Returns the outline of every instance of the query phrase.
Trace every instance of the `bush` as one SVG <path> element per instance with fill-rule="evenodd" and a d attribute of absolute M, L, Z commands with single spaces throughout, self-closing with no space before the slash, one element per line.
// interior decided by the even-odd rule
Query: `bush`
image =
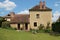
<path fill-rule="evenodd" d="M 7 21 L 3 22 L 2 23 L 2 28 L 10 28 L 10 23 Z"/>
<path fill-rule="evenodd" d="M 52 26 L 52 31 L 57 32 L 59 32 L 60 34 L 60 22 L 55 22 L 57 23 L 53 23 Z"/>
<path fill-rule="evenodd" d="M 60 36 L 60 33 L 56 32 L 50 32 L 50 35 L 55 36 Z"/>
<path fill-rule="evenodd" d="M 30 32 L 32 32 L 34 34 L 38 33 L 38 30 L 36 29 L 31 29 Z"/>
<path fill-rule="evenodd" d="M 41 30 L 45 27 L 44 26 L 43 24 L 40 24 L 39 28 L 38 26 L 39 30 Z"/>
<path fill-rule="evenodd" d="M 0 28 L 2 26 L 2 22 L 4 22 L 6 20 L 2 17 L 0 17 Z"/>
<path fill-rule="evenodd" d="M 52 30 L 48 29 L 43 30 L 47 33 L 51 33 L 49 32 Z"/>
<path fill-rule="evenodd" d="M 51 29 L 50 28 L 50 23 L 48 21 L 45 31 L 46 33 L 50 33 Z"/>

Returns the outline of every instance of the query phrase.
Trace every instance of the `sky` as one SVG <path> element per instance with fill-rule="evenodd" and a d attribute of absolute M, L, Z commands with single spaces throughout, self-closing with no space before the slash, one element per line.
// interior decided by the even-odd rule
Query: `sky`
<path fill-rule="evenodd" d="M 15 12 L 17 14 L 28 14 L 29 13 L 29 9 L 35 6 L 36 5 L 38 5 L 41 0 L 4 0 L 0 0 L 0 16 L 4 16 L 8 14 L 10 13 L 8 12 Z M 56 21 L 60 15 L 60 0 L 45 0 L 46 1 L 46 6 L 52 9 L 53 18 L 51 19 L 54 21 Z M 44 0 L 42 0 L 43 2 Z"/>

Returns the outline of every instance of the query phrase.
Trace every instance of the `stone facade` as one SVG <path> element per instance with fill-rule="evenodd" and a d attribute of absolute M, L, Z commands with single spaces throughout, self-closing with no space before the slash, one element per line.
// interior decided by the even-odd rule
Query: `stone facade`
<path fill-rule="evenodd" d="M 37 28 L 39 28 L 37 27 L 41 25 L 39 24 L 43 24 L 46 28 L 48 22 L 50 22 L 50 27 L 52 23 L 52 12 L 50 11 L 30 11 L 30 25 L 32 29 Z M 35 28 L 34 23 L 35 22 L 37 22 L 37 26 Z M 36 17 L 37 14 L 39 14 L 39 18 Z"/>

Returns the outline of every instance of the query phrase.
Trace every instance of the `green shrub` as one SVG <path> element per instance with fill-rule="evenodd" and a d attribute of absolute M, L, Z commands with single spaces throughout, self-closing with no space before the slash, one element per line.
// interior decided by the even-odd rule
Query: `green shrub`
<path fill-rule="evenodd" d="M 41 30 L 45 27 L 44 26 L 43 24 L 40 24 L 39 28 L 38 26 L 39 30 Z"/>
<path fill-rule="evenodd" d="M 50 33 L 51 29 L 50 28 L 50 23 L 48 21 L 46 28 L 43 30 L 47 33 Z"/>
<path fill-rule="evenodd" d="M 55 22 L 57 23 L 53 23 L 52 26 L 52 30 L 55 32 L 59 32 L 60 34 L 60 22 Z"/>
<path fill-rule="evenodd" d="M 60 36 L 60 33 L 56 32 L 52 32 L 54 31 L 50 32 L 50 35 L 55 36 Z"/>
<path fill-rule="evenodd" d="M 2 28 L 10 28 L 10 23 L 7 21 L 3 22 L 2 23 Z"/>
<path fill-rule="evenodd" d="M 43 30 L 47 33 L 51 33 L 49 32 L 52 30 L 48 29 Z"/>
<path fill-rule="evenodd" d="M 4 22 L 6 20 L 2 17 L 0 17 L 0 28 L 2 26 L 2 22 Z"/>
<path fill-rule="evenodd" d="M 38 33 L 44 33 L 44 32 L 43 28 L 42 30 L 38 30 Z"/>
<path fill-rule="evenodd" d="M 30 32 L 32 32 L 34 34 L 38 33 L 38 30 L 36 29 L 31 29 Z"/>

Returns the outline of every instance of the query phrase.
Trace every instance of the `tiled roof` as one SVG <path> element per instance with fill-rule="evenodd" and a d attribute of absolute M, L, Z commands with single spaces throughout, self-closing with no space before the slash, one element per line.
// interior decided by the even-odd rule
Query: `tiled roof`
<path fill-rule="evenodd" d="M 29 23 L 29 16 L 30 18 L 29 14 L 17 14 L 12 18 L 11 19 L 11 23 Z"/>
<path fill-rule="evenodd" d="M 37 5 L 32 8 L 28 10 L 31 11 L 50 11 L 53 10 L 47 7 L 45 8 L 47 9 L 40 9 L 40 6 L 38 5 Z"/>

